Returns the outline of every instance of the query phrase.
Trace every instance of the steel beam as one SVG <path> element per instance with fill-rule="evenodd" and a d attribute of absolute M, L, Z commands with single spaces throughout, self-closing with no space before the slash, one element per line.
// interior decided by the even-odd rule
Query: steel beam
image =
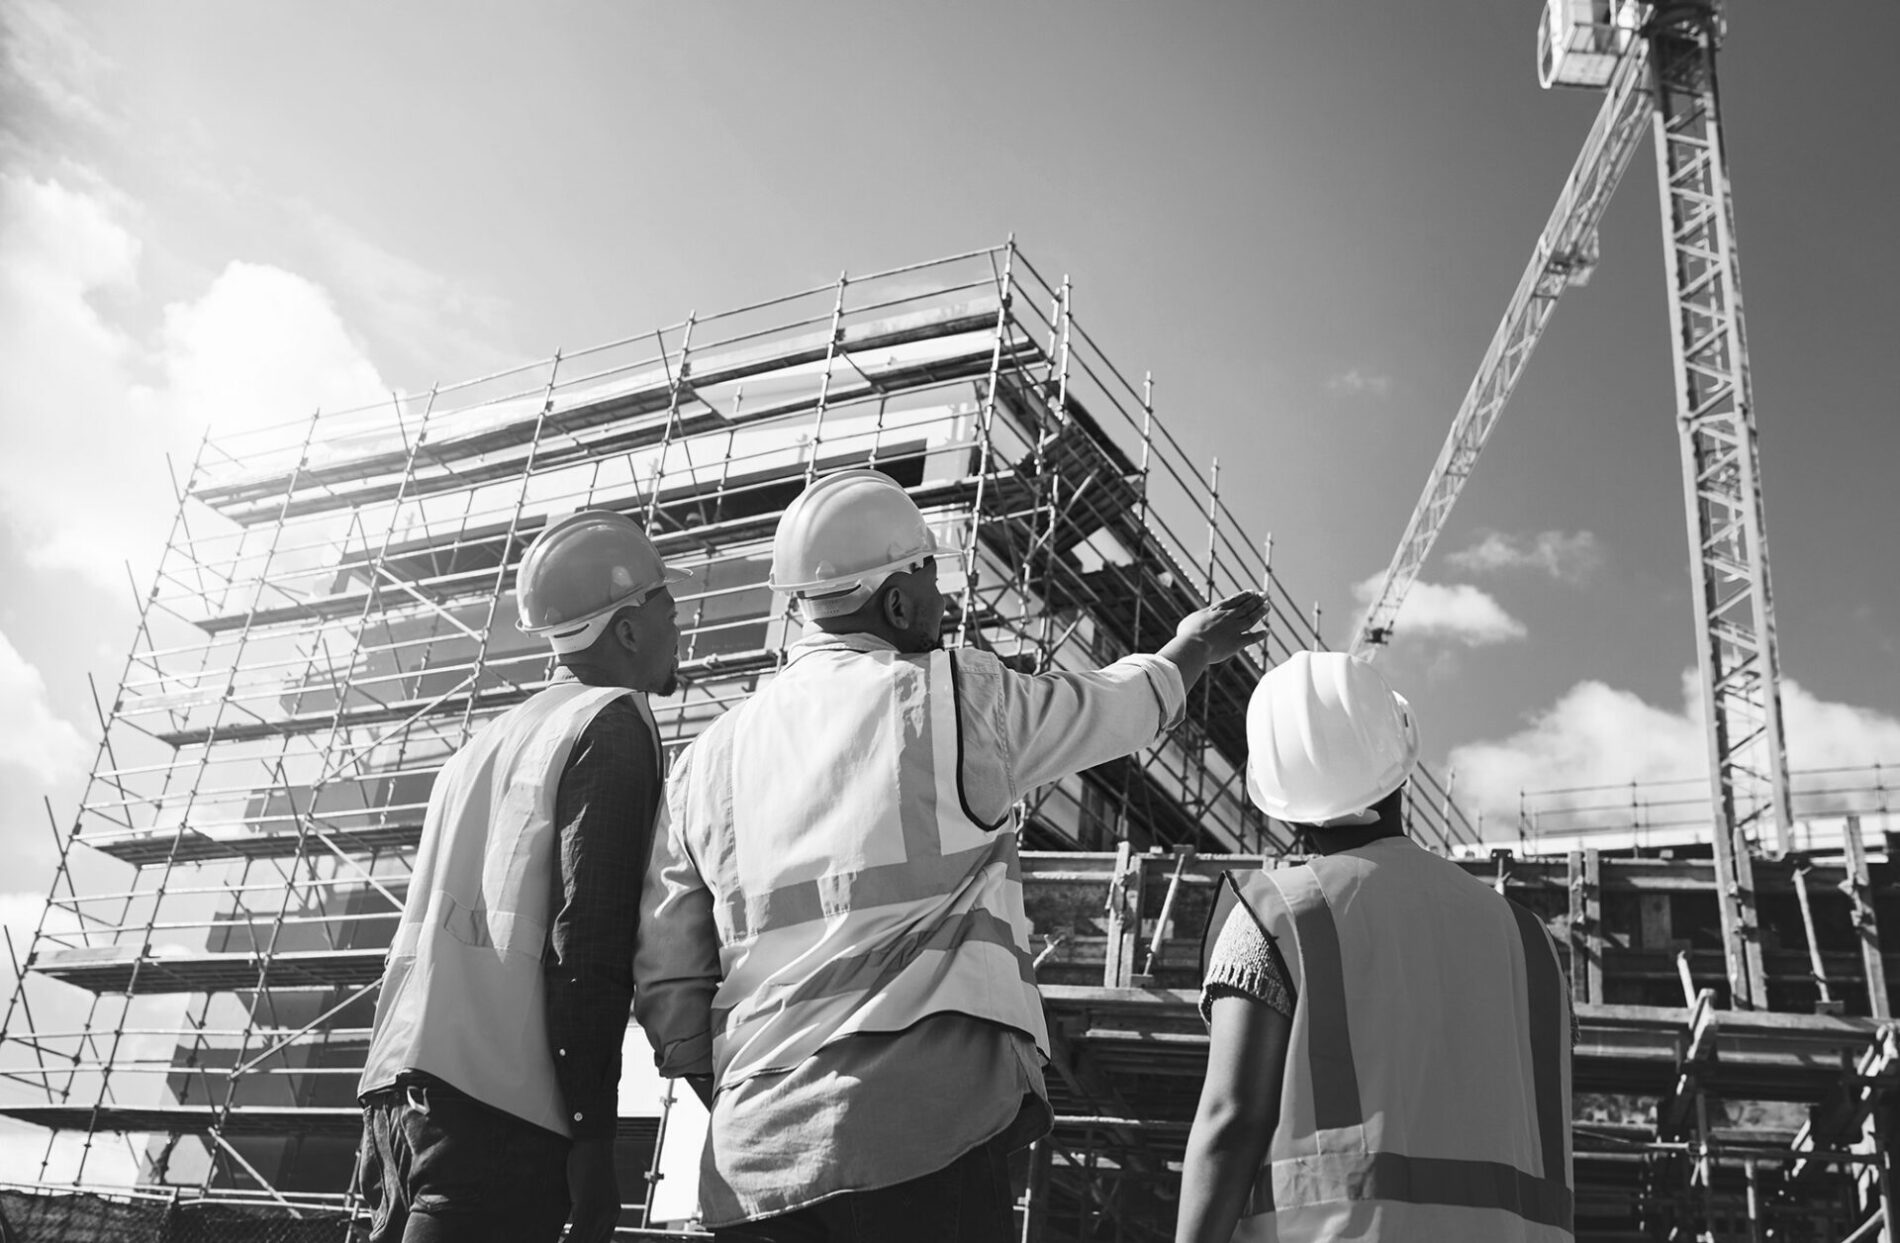
<path fill-rule="evenodd" d="M 1892 1018 L 1873 887 L 1858 815 L 1846 817 L 1843 838 L 1848 875 L 1841 885 L 1852 905 L 1852 919 L 1861 949 L 1871 1016 L 1880 1019 Z"/>

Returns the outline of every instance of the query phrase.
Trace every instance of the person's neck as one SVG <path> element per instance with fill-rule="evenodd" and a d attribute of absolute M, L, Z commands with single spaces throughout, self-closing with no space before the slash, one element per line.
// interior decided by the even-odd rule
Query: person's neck
<path fill-rule="evenodd" d="M 1381 821 L 1369 825 L 1311 830 L 1306 831 L 1307 840 L 1320 855 L 1330 855 L 1363 846 L 1380 839 L 1406 836 L 1401 824 L 1391 824 Z"/>
<path fill-rule="evenodd" d="M 586 686 L 598 688 L 616 688 L 631 691 L 640 690 L 630 673 L 614 671 L 594 663 L 576 662 L 563 664 L 562 669 L 577 681 Z"/>
<path fill-rule="evenodd" d="M 817 629 L 822 633 L 837 637 L 859 636 L 876 640 L 887 644 L 901 652 L 907 651 L 907 636 L 886 625 L 870 624 L 841 619 L 837 625 L 818 624 Z"/>

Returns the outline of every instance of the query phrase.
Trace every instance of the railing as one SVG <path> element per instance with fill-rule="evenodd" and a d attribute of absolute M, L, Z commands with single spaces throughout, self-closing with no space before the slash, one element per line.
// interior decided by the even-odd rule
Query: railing
<path fill-rule="evenodd" d="M 1686 778 L 1522 792 L 1514 839 L 1494 830 L 1490 835 L 1495 845 L 1517 845 L 1530 854 L 1569 848 L 1570 842 L 1606 846 L 1611 838 L 1637 846 L 1687 845 L 1707 838 L 1711 824 L 1711 802 L 1707 778 Z M 1900 831 L 1900 763 L 1790 770 L 1795 822 L 1794 846 L 1798 851 L 1839 849 L 1840 821 L 1851 814 L 1859 816 L 1864 834 Z"/>

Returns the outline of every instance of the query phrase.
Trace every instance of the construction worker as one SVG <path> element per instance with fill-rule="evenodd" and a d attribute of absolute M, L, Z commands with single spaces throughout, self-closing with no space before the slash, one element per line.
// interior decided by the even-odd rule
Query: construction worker
<path fill-rule="evenodd" d="M 711 1106 L 700 1184 L 702 1218 L 719 1240 L 997 1241 L 1012 1237 L 1008 1153 L 1046 1132 L 1052 1120 L 1041 1065 L 1049 1050 L 1023 907 L 1013 805 L 1036 787 L 1152 745 L 1180 718 L 1187 686 L 1249 642 L 1265 601 L 1247 592 L 1188 616 L 1160 655 L 1133 655 L 1097 672 L 1020 674 L 983 650 L 942 651 L 936 539 L 904 488 L 878 471 L 852 470 L 816 480 L 786 510 L 775 533 L 770 584 L 795 599 L 811 627 L 770 684 L 711 725 L 675 762 L 643 901 L 635 1009 L 665 1075 L 689 1077 Z"/>
<path fill-rule="evenodd" d="M 621 1048 L 633 991 L 631 967 L 638 897 L 662 785 L 661 752 L 646 696 L 677 690 L 678 630 L 670 586 L 687 575 L 666 567 L 637 523 L 620 513 L 584 510 L 550 522 L 522 558 L 516 581 L 521 630 L 546 638 L 561 669 L 550 685 L 490 723 L 449 760 L 435 781 L 401 920 L 391 946 L 359 1093 L 366 1113 L 360 1189 L 372 1213 L 372 1243 L 555 1240 L 572 1213 L 571 1241 L 609 1239 L 621 1207 L 613 1163 Z"/>
<path fill-rule="evenodd" d="M 1403 831 L 1403 788 L 1419 754 L 1411 709 L 1369 664 L 1337 653 L 1297 653 L 1263 677 L 1249 702 L 1247 790 L 1267 815 L 1308 831 L 1320 855 L 1301 865 L 1254 873 L 1238 885 L 1207 964 L 1202 1009 L 1211 1031 L 1208 1072 L 1187 1146 L 1176 1243 L 1458 1240 L 1462 1243 L 1551 1243 L 1573 1239 L 1569 1018 L 1562 970 L 1542 921 L 1448 861 L 1415 845 Z"/>

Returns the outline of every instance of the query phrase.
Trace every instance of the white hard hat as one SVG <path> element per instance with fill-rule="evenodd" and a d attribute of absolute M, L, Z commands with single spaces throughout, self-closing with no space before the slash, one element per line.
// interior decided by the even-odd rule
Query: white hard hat
<path fill-rule="evenodd" d="M 550 521 L 525 552 L 516 576 L 518 629 L 547 639 L 555 653 L 579 652 L 596 642 L 618 610 L 639 603 L 661 588 L 690 577 L 690 572 L 666 567 L 640 525 L 625 514 L 604 510 L 581 510 Z"/>
<path fill-rule="evenodd" d="M 897 481 L 876 470 L 856 468 L 816 479 L 793 501 L 779 521 L 775 535 L 769 587 L 798 599 L 807 618 L 844 615 L 858 609 L 891 574 L 916 567 L 937 552 L 937 541 L 917 506 Z"/>
<path fill-rule="evenodd" d="M 1271 817 L 1291 823 L 1318 824 L 1369 808 L 1405 782 L 1417 760 L 1420 742 L 1409 705 L 1370 664 L 1343 653 L 1296 652 L 1261 678 L 1250 699 L 1247 720 L 1248 745 L 1247 788 L 1252 801 Z"/>

